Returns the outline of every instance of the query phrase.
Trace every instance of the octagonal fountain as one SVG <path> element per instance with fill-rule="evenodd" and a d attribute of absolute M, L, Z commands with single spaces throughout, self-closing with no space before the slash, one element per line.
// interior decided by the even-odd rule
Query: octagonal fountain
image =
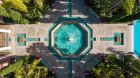
<path fill-rule="evenodd" d="M 77 17 L 73 17 L 69 18 L 65 17 L 60 17 L 54 24 L 50 29 L 49 32 L 49 50 L 60 60 L 67 60 L 68 62 L 70 76 L 69 77 L 71 78 L 72 76 L 72 61 L 75 60 L 79 61 L 80 60 L 92 49 L 92 38 L 93 40 L 92 30 L 81 18 Z"/>
<path fill-rule="evenodd" d="M 85 33 L 87 33 L 82 27 L 81 28 L 79 24 L 75 23 L 65 23 L 61 24 L 61 26 L 55 31 L 54 36 L 54 40 L 55 38 L 54 43 L 55 45 L 53 46 L 60 50 L 61 53 L 65 55 L 74 54 L 78 54 L 81 50 L 85 49 L 84 48 L 87 44 L 86 40 L 87 41 L 86 37 L 87 39 L 87 34 Z"/>
<path fill-rule="evenodd" d="M 88 53 L 91 48 L 92 50 L 92 43 L 91 38 L 93 38 L 92 35 L 92 29 L 89 28 L 87 24 L 83 23 L 83 21 L 79 18 L 75 17 L 77 18 L 72 18 L 72 17 L 70 18 L 62 17 L 58 19 L 58 22 L 57 20 L 55 24 L 54 22 L 54 27 L 53 25 L 51 29 L 50 27 L 49 36 L 50 36 L 49 39 L 49 49 L 50 49 L 52 53 L 53 51 L 55 55 L 61 60 L 70 60 L 68 59 L 75 60 L 79 60 L 83 58 L 85 54 L 87 54 Z"/>
<path fill-rule="evenodd" d="M 68 13 L 69 17 L 60 17 L 53 25 L 50 29 L 49 32 L 49 45 L 48 49 L 60 60 L 64 60 L 68 61 L 69 77 L 72 78 L 72 61 L 75 60 L 80 61 L 92 48 L 92 43 L 93 39 L 92 30 L 81 18 L 77 17 L 72 17 L 71 6 L 71 0 L 67 0 L 69 1 L 68 8 Z"/>

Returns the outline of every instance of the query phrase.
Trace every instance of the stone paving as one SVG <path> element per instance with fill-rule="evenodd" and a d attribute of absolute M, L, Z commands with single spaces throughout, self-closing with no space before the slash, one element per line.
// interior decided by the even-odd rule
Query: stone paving
<path fill-rule="evenodd" d="M 133 30 L 133 26 L 129 26 L 126 24 L 96 24 L 94 23 L 99 23 L 99 18 L 96 14 L 95 12 L 89 10 L 91 9 L 85 4 L 84 4 L 83 0 L 72 0 L 72 13 L 74 17 L 81 17 L 93 30 L 93 36 L 96 37 L 97 40 L 93 42 L 93 49 L 80 61 L 73 61 L 73 65 L 72 63 L 73 69 L 73 78 L 84 78 L 84 71 L 88 69 L 95 65 L 99 62 L 101 56 L 105 53 L 114 53 L 112 52 L 107 50 L 108 47 L 114 48 L 116 53 L 116 51 L 124 53 L 133 51 L 133 36 L 132 34 Z M 43 22 L 39 24 L 23 25 L 10 25 L 12 32 L 10 35 L 12 42 L 11 40 L 10 44 L 12 47 L 12 55 L 15 55 L 22 56 L 26 54 L 37 55 L 43 56 L 45 64 L 49 67 L 49 69 L 55 72 L 56 72 L 57 78 L 69 78 L 68 75 L 68 62 L 66 61 L 61 61 L 56 58 L 48 49 L 48 41 L 44 41 L 44 38 L 48 38 L 48 31 L 49 29 L 58 18 L 62 16 L 68 17 L 67 8 L 68 8 L 68 4 L 67 0 L 56 0 L 55 5 L 52 11 L 46 14 L 45 18 L 41 19 L 41 22 Z M 105 41 L 100 41 L 100 37 L 108 37 L 112 36 L 114 32 L 121 32 L 125 34 L 124 37 L 124 45 L 122 45 L 114 46 L 113 41 L 109 42 Z M 18 33 L 25 33 L 27 37 L 32 38 L 40 38 L 40 41 L 32 41 L 27 43 L 26 46 L 18 46 L 15 42 L 15 38 Z M 1 26 L 0 26 L 1 29 L 3 27 Z M 82 10 L 81 8 L 82 6 Z"/>
<path fill-rule="evenodd" d="M 86 23 L 90 25 L 90 24 L 99 23 L 100 21 L 99 19 L 101 18 L 92 10 L 85 4 L 83 0 L 72 0 L 72 16 L 75 17 L 79 17 L 83 19 Z M 46 15 L 42 20 L 41 18 L 41 22 L 46 23 L 52 23 L 56 21 L 59 17 L 68 17 L 68 1 L 66 0 L 56 0 L 56 3 L 55 1 L 54 6 L 51 12 L 46 13 Z"/>
<path fill-rule="evenodd" d="M 134 51 L 133 50 L 133 26 L 130 26 L 126 24 L 93 24 L 93 25 L 89 27 L 93 29 L 93 36 L 96 37 L 96 41 L 93 41 L 93 49 L 80 61 L 73 61 L 73 78 L 84 78 L 84 71 L 90 68 L 96 64 L 100 59 L 101 55 L 106 54 L 119 54 L 116 52 L 119 52 L 121 54 Z M 51 71 L 52 69 L 55 73 L 56 72 L 58 78 L 68 78 L 68 62 L 66 61 L 61 61 L 56 58 L 48 49 L 48 41 L 44 41 L 44 38 L 48 38 L 48 35 L 49 29 L 52 25 L 52 23 L 41 23 L 41 24 L 23 25 L 13 25 L 12 28 L 12 33 L 11 35 L 13 44 L 12 45 L 12 49 L 13 55 L 15 55 L 22 56 L 26 54 L 37 55 L 43 56 L 44 59 L 45 57 L 45 62 L 49 67 Z M 101 41 L 100 38 L 103 37 L 112 37 L 115 32 L 120 32 L 124 33 L 124 45 L 114 45 L 113 41 Z M 25 33 L 27 38 L 40 38 L 40 41 L 31 41 L 26 43 L 26 46 L 19 46 L 14 42 L 15 40 L 16 35 L 20 33 Z M 108 49 L 109 48 L 111 49 Z"/>

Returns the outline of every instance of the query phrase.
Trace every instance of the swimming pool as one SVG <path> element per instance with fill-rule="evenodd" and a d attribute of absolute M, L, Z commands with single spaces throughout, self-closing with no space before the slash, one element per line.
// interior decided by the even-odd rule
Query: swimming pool
<path fill-rule="evenodd" d="M 134 28 L 134 50 L 136 51 L 134 51 L 137 56 L 140 56 L 140 20 L 136 20 L 138 21 L 135 21 Z"/>
<path fill-rule="evenodd" d="M 63 23 L 55 32 L 54 36 L 55 38 L 55 47 L 60 50 L 62 54 L 76 54 L 81 50 L 82 50 L 85 45 L 86 47 L 87 36 L 86 38 L 87 34 L 86 36 L 86 31 L 84 31 L 82 27 L 78 26 L 80 25 L 76 23 Z"/>

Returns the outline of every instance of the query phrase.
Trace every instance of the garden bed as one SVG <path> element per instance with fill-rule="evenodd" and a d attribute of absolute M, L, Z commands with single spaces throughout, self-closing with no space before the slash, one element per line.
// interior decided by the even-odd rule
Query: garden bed
<path fill-rule="evenodd" d="M 11 78 L 20 78 L 18 77 L 23 78 L 56 78 L 56 75 L 50 71 L 49 71 L 47 67 L 42 64 L 40 60 L 41 60 L 41 58 L 32 56 L 26 56 L 20 60 L 16 60 L 18 61 L 12 63 L 7 67 L 1 70 L 0 73 L 0 77 Z"/>
<path fill-rule="evenodd" d="M 3 16 L 3 20 L 5 23 L 12 24 L 10 23 L 14 24 L 17 23 L 21 24 L 34 23 L 38 22 L 40 18 L 42 18 L 46 13 L 47 12 L 51 10 L 52 4 L 56 1 L 54 0 L 38 0 L 40 1 L 36 0 L 12 0 L 8 2 L 5 0 L 3 0 L 3 2 L 4 3 L 0 4 L 0 15 Z M 8 5 L 9 4 L 11 5 Z"/>
<path fill-rule="evenodd" d="M 104 22 L 111 23 L 119 23 L 117 22 L 121 23 L 128 22 L 132 22 L 132 21 L 140 18 L 140 16 L 138 15 L 140 12 L 140 6 L 139 4 L 140 2 L 136 2 L 135 0 L 122 0 L 121 2 L 117 1 L 114 6 L 113 3 L 115 3 L 111 0 L 84 0 L 89 6 L 90 7 L 99 15 L 100 15 L 100 16 Z"/>
<path fill-rule="evenodd" d="M 86 77 L 84 78 L 140 78 L 140 67 L 139 69 L 140 65 L 140 60 L 136 59 L 131 55 L 126 55 L 125 54 L 124 59 L 118 59 L 116 55 L 105 55 L 99 63 L 91 69 L 86 71 L 86 75 L 85 73 Z"/>

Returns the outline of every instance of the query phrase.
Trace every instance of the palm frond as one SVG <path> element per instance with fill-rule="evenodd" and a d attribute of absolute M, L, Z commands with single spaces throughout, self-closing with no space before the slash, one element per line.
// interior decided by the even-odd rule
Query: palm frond
<path fill-rule="evenodd" d="M 43 6 L 43 4 L 44 0 L 34 0 L 35 4 L 40 8 L 44 7 Z"/>
<path fill-rule="evenodd" d="M 22 0 L 12 0 L 11 3 L 13 6 L 15 8 L 23 12 L 28 12 L 27 9 L 26 5 L 24 4 Z"/>
<path fill-rule="evenodd" d="M 135 0 L 122 0 L 122 2 L 121 3 L 127 15 L 131 15 L 133 12 L 134 7 L 135 3 Z"/>

